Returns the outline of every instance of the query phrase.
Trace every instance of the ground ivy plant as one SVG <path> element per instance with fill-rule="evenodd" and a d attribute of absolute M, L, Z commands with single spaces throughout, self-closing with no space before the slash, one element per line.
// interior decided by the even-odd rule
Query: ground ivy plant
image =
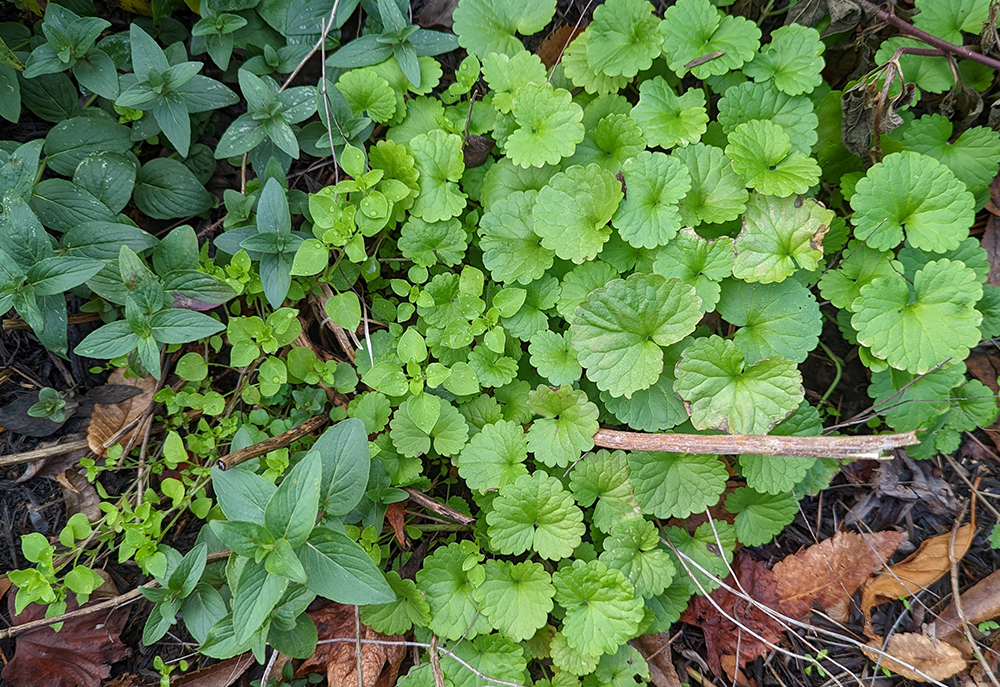
<path fill-rule="evenodd" d="M 970 230 L 1000 165 L 1000 135 L 983 125 L 962 129 L 918 97 L 977 82 L 975 64 L 883 51 L 860 85 L 886 78 L 888 61 L 913 84 L 915 97 L 867 165 L 841 144 L 841 98 L 822 78 L 827 39 L 814 27 L 792 24 L 769 31 L 706 0 L 680 0 L 662 11 L 646 0 L 607 0 L 551 68 L 521 42 L 551 23 L 556 2 L 460 0 L 453 35 L 417 29 L 394 0 L 361 3 L 366 28 L 354 42 L 338 32 L 360 3 L 206 1 L 191 36 L 166 15 L 112 34 L 100 19 L 50 3 L 37 31 L 0 24 L 0 36 L 26 70 L 0 77 L 35 116 L 55 124 L 42 141 L 0 143 L 0 306 L 15 310 L 51 350 L 68 355 L 65 291 L 105 321 L 74 352 L 159 376 L 168 353 L 181 383 L 160 389 L 166 438 L 154 441 L 161 479 L 143 502 L 107 504 L 100 523 L 71 522 L 59 541 L 74 563 L 53 565 L 55 546 L 27 539 L 25 553 L 38 567 L 14 573 L 19 602 L 63 603 L 68 590 L 89 595 L 93 538 L 110 547 L 128 529 L 119 562 L 132 557 L 159 582 L 144 639 L 153 643 L 180 617 L 205 654 L 222 659 L 250 649 L 262 660 L 268 643 L 290 656 L 309 656 L 317 633 L 304 611 L 316 595 L 359 606 L 362 620 L 379 632 L 441 638 L 443 647 L 491 679 L 549 687 L 645 682 L 649 669 L 628 640 L 671 627 L 693 596 L 712 592 L 738 545 L 765 545 L 795 518 L 798 499 L 823 489 L 839 469 L 833 461 L 774 456 L 717 456 L 599 449 L 593 437 L 601 426 L 637 431 L 818 436 L 840 413 L 831 400 L 844 363 L 833 348 L 855 354 L 869 370 L 874 431 L 919 430 L 918 459 L 956 450 L 963 432 L 992 423 L 999 410 L 990 389 L 967 378 L 964 360 L 981 341 L 1000 335 L 1000 289 L 986 284 L 990 261 Z M 403 486 L 425 491 L 475 520 L 469 527 L 407 519 L 405 535 L 429 542 L 422 561 L 383 528 L 387 507 L 408 497 Z M 325 433 L 225 471 L 207 466 L 220 454 L 279 434 L 317 414 L 340 422 Z M 156 220 L 182 220 L 220 205 L 205 187 L 219 159 L 240 171 L 241 185 L 224 191 L 218 221 L 200 236 L 187 224 L 155 235 L 137 225 L 130 208 Z M 209 523 L 186 556 L 160 544 L 165 517 L 185 508 Z M 980 25 L 928 6 L 916 18 L 948 41 Z M 829 389 L 805 388 L 801 366 L 812 356 L 837 370 Z M 331 182 L 306 194 L 292 170 L 329 163 Z M 327 60 L 322 76 L 285 81 L 315 45 Z M 443 653 L 443 676 L 454 685 L 478 684 L 475 674 Z M 435 684 L 424 658 L 401 679 L 407 687 Z M 458 46 L 453 80 L 435 56 Z M 309 342 L 332 331 L 338 358 Z M 694 528 L 686 519 L 712 508 L 717 517 Z M 239 382 L 216 385 L 210 361 Z M 91 480 L 110 467 L 86 463 Z"/>

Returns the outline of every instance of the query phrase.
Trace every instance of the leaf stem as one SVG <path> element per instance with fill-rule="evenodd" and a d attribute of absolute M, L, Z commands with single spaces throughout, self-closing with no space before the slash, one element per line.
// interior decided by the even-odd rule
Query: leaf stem
<path fill-rule="evenodd" d="M 841 380 L 843 367 L 843 361 L 837 356 L 820 340 L 819 345 L 823 350 L 833 364 L 835 365 L 836 371 L 834 379 L 820 400 L 820 404 L 826 404 L 828 399 Z"/>

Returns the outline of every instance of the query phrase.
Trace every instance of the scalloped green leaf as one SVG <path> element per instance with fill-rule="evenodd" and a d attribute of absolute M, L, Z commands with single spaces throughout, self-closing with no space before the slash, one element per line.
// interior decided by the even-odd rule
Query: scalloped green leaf
<path fill-rule="evenodd" d="M 717 309 L 723 320 L 739 327 L 733 339 L 750 364 L 773 355 L 779 355 L 798 363 L 804 362 L 812 350 L 817 346 L 823 325 L 818 303 L 810 291 L 797 280 L 768 284 L 753 284 L 738 280 L 727 280 L 722 284 L 721 295 Z"/>
<path fill-rule="evenodd" d="M 724 491 L 728 474 L 726 467 L 716 455 L 695 455 L 661 452 L 633 452 L 629 457 L 629 465 L 636 496 L 644 513 L 663 518 L 685 518 L 694 512 L 700 512 L 716 504 Z"/>
<path fill-rule="evenodd" d="M 792 149 L 791 139 L 781 126 L 766 120 L 752 120 L 738 125 L 729 134 L 725 153 L 732 161 L 733 169 L 745 178 L 747 186 L 763 194 L 785 197 L 804 193 L 819 181 L 821 170 L 815 159 L 800 151 Z"/>
<path fill-rule="evenodd" d="M 549 612 L 554 608 L 552 598 L 555 592 L 550 576 L 541 564 L 533 562 L 514 563 L 506 561 L 488 560 L 485 564 L 485 580 L 473 593 L 480 607 L 495 628 L 515 641 L 523 641 L 530 638 L 546 624 Z"/>
<path fill-rule="evenodd" d="M 790 95 L 782 92 L 771 82 L 758 83 L 745 82 L 727 89 L 718 103 L 718 121 L 726 135 L 730 134 L 739 124 L 752 120 L 768 120 L 780 126 L 790 138 L 793 149 L 808 155 L 817 141 L 819 120 L 812 101 L 805 95 Z"/>
<path fill-rule="evenodd" d="M 556 560 L 570 556 L 581 541 L 586 529 L 583 523 L 583 514 L 573 501 L 572 495 L 563 488 L 559 480 L 540 471 L 523 476 L 501 490 L 499 495 L 493 502 L 491 511 L 487 514 L 488 534 L 492 547 L 504 555 L 519 555 L 530 549 L 536 551 L 541 557 Z"/>
<path fill-rule="evenodd" d="M 744 212 L 749 195 L 745 181 L 732 167 L 732 162 L 720 148 L 699 143 L 685 148 L 675 149 L 670 155 L 680 159 L 688 167 L 692 185 L 691 189 L 679 205 L 684 225 L 695 227 L 703 223 L 720 223 L 734 220 Z"/>
<path fill-rule="evenodd" d="M 649 387 L 657 381 L 663 369 L 663 347 L 677 342 L 692 332 L 701 316 L 700 301 L 693 287 L 677 279 L 648 274 L 635 274 L 624 280 L 616 280 L 591 293 L 578 308 L 570 327 L 574 347 L 589 379 L 613 396 L 631 397 L 634 392 Z"/>
<path fill-rule="evenodd" d="M 590 67 L 589 60 L 589 50 L 590 32 L 586 29 L 572 41 L 564 52 L 561 64 L 565 74 L 576 87 L 582 87 L 590 94 L 607 94 L 616 93 L 628 84 L 630 78 L 623 76 L 610 76 L 602 72 L 597 71 Z"/>
<path fill-rule="evenodd" d="M 573 166 L 553 176 L 545 187 L 538 193 L 532 213 L 535 222 L 534 229 L 540 238 L 542 246 L 553 251 L 559 258 L 572 261 L 578 264 L 595 258 L 612 232 L 608 224 L 623 196 L 620 183 L 613 174 L 593 164 L 585 167 Z"/>
<path fill-rule="evenodd" d="M 513 98 L 513 115 L 518 126 L 503 144 L 504 150 L 513 163 L 522 167 L 541 167 L 547 164 L 557 164 L 560 160 L 573 154 L 577 144 L 584 140 L 585 130 L 582 124 L 583 110 L 579 105 L 573 102 L 571 94 L 563 89 L 553 89 L 550 85 L 529 83 L 522 87 Z"/>
<path fill-rule="evenodd" d="M 639 248 L 653 248 L 664 245 L 674 238 L 681 226 L 681 217 L 678 204 L 691 188 L 690 174 L 685 164 L 678 159 L 658 152 L 643 151 L 625 162 L 621 168 L 627 194 L 612 219 L 612 224 L 618 231 L 620 236 L 633 246 Z"/>
<path fill-rule="evenodd" d="M 960 263 L 943 259 L 930 262 L 915 274 L 911 288 L 902 275 L 896 274 L 876 279 L 863 288 L 852 306 L 854 313 L 851 323 L 858 333 L 858 341 L 871 349 L 872 354 L 886 361 L 890 366 L 920 375 L 948 358 L 964 360 L 980 339 L 979 325 L 983 316 L 974 308 L 983 292 L 974 271 Z"/>
<path fill-rule="evenodd" d="M 759 546 L 770 541 L 793 521 L 798 512 L 798 502 L 791 493 L 773 494 L 760 493 L 748 487 L 740 487 L 727 497 L 725 504 L 727 510 L 737 515 L 734 522 L 736 536 L 743 545 L 750 546 Z"/>
<path fill-rule="evenodd" d="M 929 114 L 912 121 L 903 132 L 903 145 L 905 149 L 933 157 L 948 167 L 974 196 L 985 189 L 997 174 L 1000 164 L 1000 134 L 986 127 L 979 126 L 965 130 L 958 138 L 952 141 L 953 125 L 947 118 L 939 114 Z"/>
<path fill-rule="evenodd" d="M 500 420 L 483 426 L 480 432 L 476 433 L 453 460 L 459 473 L 470 489 L 474 489 L 484 493 L 490 490 L 502 488 L 529 472 L 524 464 L 527 458 L 527 440 L 524 432 L 518 424 L 504 420 Z"/>
<path fill-rule="evenodd" d="M 684 282 L 693 286 L 702 302 L 701 308 L 702 312 L 709 312 L 715 308 L 721 292 L 720 282 L 732 274 L 735 254 L 732 239 L 726 236 L 709 241 L 697 235 L 693 229 L 683 228 L 674 239 L 657 251 L 653 267 L 654 272 L 669 278 L 677 278 Z"/>
<path fill-rule="evenodd" d="M 931 157 L 910 151 L 889 154 L 880 162 L 872 166 L 857 184 L 850 202 L 855 211 L 852 220 L 855 236 L 878 250 L 892 250 L 905 239 L 914 247 L 938 253 L 955 249 L 967 237 L 974 218 L 974 198 L 949 168 Z"/>
<path fill-rule="evenodd" d="M 398 246 L 402 255 L 421 267 L 431 267 L 437 263 L 452 266 L 460 263 L 465 255 L 467 244 L 467 233 L 457 218 L 433 222 L 429 222 L 417 217 L 411 217 L 402 227 L 399 235 Z"/>
<path fill-rule="evenodd" d="M 674 389 L 688 405 L 693 425 L 699 429 L 717 429 L 734 434 L 763 434 L 798 407 L 804 397 L 801 375 L 793 362 L 777 355 L 749 366 L 735 342 L 713 336 L 696 341 L 686 348 L 676 368 Z"/>
<path fill-rule="evenodd" d="M 741 67 L 752 59 L 760 45 L 761 31 L 754 23 L 740 16 L 724 15 L 707 0 L 680 0 L 666 10 L 659 28 L 664 37 L 663 48 L 669 67 L 680 77 L 689 72 L 699 79 L 714 75 L 720 75 Z"/>
<path fill-rule="evenodd" d="M 628 454 L 622 451 L 611 452 L 603 449 L 586 455 L 575 465 L 570 473 L 570 487 L 579 505 L 587 509 L 593 505 L 593 525 L 603 532 L 610 532 L 614 525 L 624 520 L 641 516 L 641 509 L 634 495 L 629 469 Z"/>
<path fill-rule="evenodd" d="M 566 610 L 562 631 L 569 646 L 584 654 L 595 655 L 614 652 L 637 632 L 643 615 L 643 603 L 641 597 L 636 597 L 634 588 L 620 571 L 611 569 L 601 562 L 577 560 L 553 574 L 556 602 Z"/>
<path fill-rule="evenodd" d="M 632 583 L 638 596 L 649 597 L 661 594 L 670 584 L 676 572 L 669 556 L 659 546 L 659 532 L 652 522 L 637 518 L 623 521 L 615 526 L 604 543 L 604 550 L 598 559 L 612 569 L 621 571 L 629 582 Z"/>
<path fill-rule="evenodd" d="M 678 97 L 672 87 L 660 75 L 641 83 L 639 87 L 640 94 L 639 101 L 631 111 L 632 116 L 642 130 L 647 142 L 651 145 L 665 148 L 682 147 L 698 142 L 707 129 L 708 117 L 704 92 L 698 89 L 691 89 Z"/>
<path fill-rule="evenodd" d="M 529 351 L 531 363 L 541 375 L 554 385 L 571 384 L 579 380 L 582 374 L 582 368 L 578 360 L 576 352 L 571 343 L 569 332 L 557 333 L 550 330 L 544 330 L 533 335 L 530 339 Z"/>
<path fill-rule="evenodd" d="M 585 392 L 564 385 L 556 389 L 540 384 L 529 396 L 529 406 L 532 412 L 541 418 L 534 421 L 528 431 L 527 445 L 537 460 L 551 467 L 565 467 L 579 458 L 581 454 L 594 446 L 593 437 L 599 428 L 597 406 L 588 400 Z"/>
<path fill-rule="evenodd" d="M 821 72 L 825 65 L 822 57 L 825 47 L 819 32 L 814 28 L 797 24 L 790 24 L 774 30 L 771 35 L 771 42 L 762 48 L 752 61 L 745 65 L 743 70 L 746 75 L 758 82 L 772 80 L 779 90 L 790 95 L 797 95 L 811 92 L 823 82 Z"/>
<path fill-rule="evenodd" d="M 815 200 L 796 197 L 779 198 L 754 194 L 751 198 L 744 216 L 743 227 L 735 242 L 734 276 L 745 281 L 769 283 L 782 281 L 799 269 L 809 272 L 816 270 L 823 255 L 822 241 L 834 217 L 833 211 L 828 210 Z"/>
<path fill-rule="evenodd" d="M 649 69 L 655 57 L 659 56 L 663 38 L 658 29 L 659 22 L 653 12 L 653 6 L 646 0 L 609 0 L 595 9 L 588 30 L 590 35 L 587 54 L 588 64 L 595 71 L 611 76 L 635 77 L 639 71 Z"/>
<path fill-rule="evenodd" d="M 419 173 L 418 182 L 420 190 L 411 210 L 412 215 L 428 222 L 437 222 L 458 216 L 466 206 L 466 194 L 459 189 L 458 183 L 465 169 L 461 137 L 438 129 L 414 137 L 408 144 L 413 157 L 416 169 Z"/>

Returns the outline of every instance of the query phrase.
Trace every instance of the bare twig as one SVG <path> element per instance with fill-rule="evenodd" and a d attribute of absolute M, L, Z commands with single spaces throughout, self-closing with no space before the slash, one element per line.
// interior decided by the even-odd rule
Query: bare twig
<path fill-rule="evenodd" d="M 67 442 L 43 448 L 36 449 L 28 451 L 0 456 L 0 467 L 5 467 L 34 461 L 77 451 L 89 449 L 89 442 L 85 439 L 75 441 Z"/>
<path fill-rule="evenodd" d="M 471 525 L 476 522 L 475 518 L 466 515 L 442 503 L 411 487 L 404 487 L 411 500 L 429 510 L 453 521 L 463 525 Z"/>
<path fill-rule="evenodd" d="M 266 687 L 275 663 L 280 652 L 276 649 L 272 649 L 272 653 L 263 673 L 259 684 L 263 687 Z"/>
<path fill-rule="evenodd" d="M 849 437 L 845 436 L 807 437 L 767 435 L 713 435 L 669 434 L 650 434 L 601 429 L 594 436 L 595 445 L 607 448 L 629 450 L 663 451 L 693 454 L 707 454 L 730 455 L 744 454 L 846 459 L 881 459 L 884 451 L 919 443 L 914 432 Z"/>
<path fill-rule="evenodd" d="M 958 573 L 958 558 L 955 552 L 955 545 L 958 531 L 961 526 L 968 503 L 965 502 L 953 525 L 949 540 L 948 556 L 950 563 L 950 577 L 953 594 L 953 602 L 965 636 L 984 671 L 996 687 L 1000 687 L 1000 683 L 982 654 L 978 644 L 971 632 L 970 625 L 964 611 Z"/>
<path fill-rule="evenodd" d="M 438 639 L 437 635 L 432 635 L 429 651 L 430 664 L 435 687 L 445 687 L 443 673 L 440 664 L 440 659 L 438 649 Z"/>
<path fill-rule="evenodd" d="M 329 416 L 324 414 L 312 417 L 301 424 L 283 433 L 223 456 L 216 461 L 215 466 L 222 470 L 229 468 L 251 459 L 285 447 L 297 440 L 318 429 L 329 422 Z"/>

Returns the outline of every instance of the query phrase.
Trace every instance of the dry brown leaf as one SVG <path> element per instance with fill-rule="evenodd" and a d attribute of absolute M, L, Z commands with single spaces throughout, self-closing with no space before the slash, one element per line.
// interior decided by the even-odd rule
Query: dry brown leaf
<path fill-rule="evenodd" d="M 9 577 L 5 574 L 6 575 L 0 575 L 0 599 L 5 595 L 12 585 L 9 579 Z"/>
<path fill-rule="evenodd" d="M 774 565 L 773 572 L 777 585 L 779 599 L 790 616 L 799 617 L 806 615 L 815 604 L 827 611 L 840 613 L 849 612 L 851 596 L 872 573 L 883 568 L 886 561 L 906 537 L 905 533 L 889 531 L 868 534 L 840 531 L 830 538 L 786 558 Z"/>
<path fill-rule="evenodd" d="M 981 239 L 981 245 L 987 251 L 990 267 L 986 284 L 993 286 L 1000 286 L 1000 224 L 997 216 L 1000 212 L 1000 177 L 993 179 L 990 185 L 991 198 L 986 208 L 992 213 L 987 217 L 984 233 Z"/>
<path fill-rule="evenodd" d="M 640 636 L 630 642 L 636 648 L 646 661 L 650 672 L 651 682 L 655 687 L 682 687 L 672 660 L 672 654 L 669 641 L 669 633 L 659 633 L 659 634 Z"/>
<path fill-rule="evenodd" d="M 151 403 L 157 384 L 156 380 L 149 376 L 141 379 L 125 378 L 123 369 L 117 369 L 109 376 L 108 385 L 125 385 L 138 388 L 142 392 L 117 404 L 98 404 L 92 414 L 87 438 L 91 449 L 98 457 L 106 456 L 105 442 L 142 415 Z M 125 444 L 138 429 L 138 426 L 120 439 L 120 443 Z"/>
<path fill-rule="evenodd" d="M 976 379 L 988 387 L 995 393 L 1000 392 L 1000 386 L 998 386 L 998 376 L 1000 376 L 1000 357 L 991 352 L 986 352 L 974 351 L 965 361 L 969 373 Z"/>
<path fill-rule="evenodd" d="M 329 685 L 346 685 L 366 687 L 390 687 L 395 684 L 400 665 L 405 655 L 405 647 L 402 643 L 395 645 L 363 643 L 361 653 L 362 679 L 359 683 L 356 667 L 355 641 L 319 644 L 315 653 L 299 666 L 296 675 L 301 677 L 311 672 L 326 672 Z M 309 613 L 317 628 L 319 640 L 356 637 L 354 607 L 335 603 L 331 603 L 317 611 Z M 387 636 L 361 624 L 361 640 L 404 641 L 401 635 Z"/>
<path fill-rule="evenodd" d="M 556 30 L 547 37 L 539 47 L 536 53 L 543 63 L 546 69 L 551 69 L 559 59 L 565 48 L 577 36 L 584 31 L 586 27 L 568 25 L 564 25 Z"/>
<path fill-rule="evenodd" d="M 100 506 L 101 500 L 94 486 L 87 480 L 85 476 L 73 470 L 67 470 L 54 477 L 61 486 L 66 503 L 67 517 L 79 512 L 84 514 L 90 522 L 94 522 L 102 517 Z"/>
<path fill-rule="evenodd" d="M 251 652 L 247 653 L 184 675 L 171 681 L 172 687 L 228 687 L 239 680 L 249 667 L 256 663 Z M 280 675 L 280 671 L 273 672 Z"/>
<path fill-rule="evenodd" d="M 904 633 L 891 636 L 884 650 L 890 657 L 880 655 L 877 651 L 882 649 L 882 639 L 870 641 L 869 648 L 862 647 L 862 652 L 871 660 L 893 672 L 906 678 L 921 682 L 939 681 L 944 680 L 965 669 L 966 663 L 959 650 L 947 643 L 915 633 Z M 917 669 L 929 677 L 924 677 L 912 668 Z"/>
<path fill-rule="evenodd" d="M 976 625 L 1000 616 L 1000 569 L 988 576 L 960 595 L 964 614 L 969 624 Z M 953 601 L 938 615 L 933 624 L 934 636 L 961 649 L 968 658 L 971 654 L 955 604 Z"/>
<path fill-rule="evenodd" d="M 458 4 L 458 0 L 430 0 L 423 8 L 417 17 L 417 24 L 425 28 L 440 27 L 451 29 L 454 23 L 452 15 Z"/>
<path fill-rule="evenodd" d="M 67 620 L 58 634 L 48 626 L 24 633 L 18 638 L 14 658 L 4 667 L 0 677 L 14 687 L 100 687 L 102 681 L 110 676 L 110 664 L 122 659 L 131 652 L 119 639 L 130 611 L 129 606 L 108 612 L 96 612 Z M 46 607 L 30 603 L 19 616 L 15 616 L 15 594 L 8 594 L 8 607 L 15 626 L 44 618 Z M 115 591 L 109 582 L 92 595 L 91 603 L 112 597 Z M 67 611 L 77 610 L 75 598 L 71 594 L 67 601 Z"/>
<path fill-rule="evenodd" d="M 873 606 L 902 597 L 909 597 L 928 587 L 950 571 L 951 566 L 949 551 L 951 532 L 926 539 L 914 553 L 902 561 L 890 567 L 888 571 L 871 579 L 863 589 L 861 606 L 865 619 L 865 631 L 868 636 L 875 637 L 871 624 L 870 610 Z M 955 544 L 955 557 L 960 560 L 968 550 L 972 542 L 975 531 L 974 525 L 970 523 L 958 528 Z"/>
<path fill-rule="evenodd" d="M 386 512 L 386 518 L 390 524 L 394 532 L 397 541 L 403 549 L 409 549 L 409 544 L 406 537 L 405 522 L 405 509 L 404 502 L 397 502 L 388 505 Z"/>
<path fill-rule="evenodd" d="M 679 620 L 700 627 L 704 633 L 708 665 L 718 677 L 725 675 L 731 680 L 736 676 L 735 670 L 758 657 L 766 655 L 783 637 L 784 628 L 780 623 L 756 606 L 721 586 L 710 595 L 715 604 L 703 596 L 695 596 Z M 787 615 L 785 609 L 781 607 L 773 574 L 764 564 L 754 560 L 741 551 L 734 557 L 733 568 L 743 589 L 754 600 Z M 731 575 L 727 580 L 727 585 L 738 589 Z M 750 629 L 765 641 L 753 637 L 746 629 Z"/>

